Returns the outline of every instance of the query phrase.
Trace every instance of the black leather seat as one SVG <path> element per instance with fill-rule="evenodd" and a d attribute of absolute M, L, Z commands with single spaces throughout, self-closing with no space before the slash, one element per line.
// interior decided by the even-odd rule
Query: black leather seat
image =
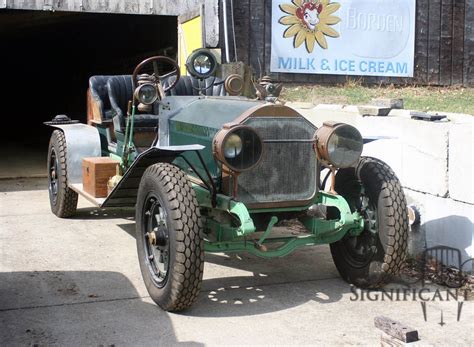
<path fill-rule="evenodd" d="M 181 76 L 179 81 L 177 85 L 172 89 L 167 91 L 166 94 L 170 96 L 196 96 L 200 94 L 199 88 L 202 88 L 202 94 L 209 96 L 225 96 L 226 94 L 221 78 L 210 77 L 204 80 L 204 85 L 199 86 L 199 80 L 194 78 L 190 76 Z M 163 82 L 163 86 L 165 89 L 174 82 L 176 78 L 175 76 L 172 76 Z M 219 84 L 215 86 L 212 84 Z"/>
<path fill-rule="evenodd" d="M 109 97 L 107 87 L 107 82 L 111 76 L 92 76 L 89 80 L 89 85 L 90 93 L 92 97 L 97 103 L 103 119 L 108 120 L 112 119 L 112 111 Z"/>
<path fill-rule="evenodd" d="M 133 89 L 132 79 L 131 75 L 109 76 L 107 83 L 107 90 L 112 110 L 112 114 L 115 130 L 119 129 L 123 132 L 125 129 L 125 119 L 127 112 L 128 102 L 132 99 L 134 90 Z M 192 77 L 182 75 L 177 85 L 166 93 L 169 96 L 195 96 L 199 95 L 199 81 Z M 135 114 L 134 127 L 136 131 L 143 131 L 147 129 L 153 128 L 158 126 L 159 115 L 155 114 Z M 206 96 L 222 96 L 226 95 L 225 89 L 222 83 L 216 86 L 212 85 L 223 81 L 218 78 L 210 77 L 204 81 L 206 88 L 203 92 Z M 174 81 L 176 76 L 172 76 L 163 82 L 163 87 L 167 89 Z"/>
<path fill-rule="evenodd" d="M 120 75 L 110 77 L 107 83 L 107 87 L 108 91 L 113 114 L 114 126 L 116 130 L 124 131 L 126 126 L 125 119 L 127 113 L 128 103 L 132 99 L 134 90 L 131 75 Z M 158 126 L 158 122 L 159 116 L 155 114 L 142 114 L 136 113 L 134 119 L 134 128 L 136 132 L 150 130 Z"/>

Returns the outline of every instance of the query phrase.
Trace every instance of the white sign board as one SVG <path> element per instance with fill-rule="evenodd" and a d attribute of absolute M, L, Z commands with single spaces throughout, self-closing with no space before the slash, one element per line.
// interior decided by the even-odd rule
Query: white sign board
<path fill-rule="evenodd" d="M 272 9 L 272 41 L 271 72 L 319 74 L 413 77 L 414 65 L 415 17 L 416 0 L 273 0 Z"/>

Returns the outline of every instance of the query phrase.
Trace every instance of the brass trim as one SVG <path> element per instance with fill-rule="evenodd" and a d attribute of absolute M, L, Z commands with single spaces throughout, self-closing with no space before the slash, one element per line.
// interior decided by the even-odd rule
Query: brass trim
<path fill-rule="evenodd" d="M 261 104 L 247 110 L 231 122 L 224 124 L 223 129 L 231 129 L 242 124 L 251 117 L 261 117 L 284 118 L 304 118 L 299 112 L 285 105 L 269 104 Z M 315 199 L 319 191 L 318 183 L 320 179 L 317 177 L 318 169 L 318 163 L 316 166 L 316 188 L 314 193 L 311 198 L 307 199 L 307 200 L 271 202 L 255 203 L 245 203 L 248 209 L 253 209 L 279 208 L 292 207 L 303 207 L 312 203 Z M 223 177 L 223 182 L 222 189 L 225 194 L 229 194 L 230 186 L 230 177 Z"/>
<path fill-rule="evenodd" d="M 259 164 L 263 157 L 264 151 L 264 144 L 262 138 L 258 132 L 254 128 L 244 125 L 239 124 L 235 124 L 229 128 L 223 127 L 214 137 L 212 144 L 213 155 L 217 160 L 228 168 L 233 172 L 237 173 L 248 171 L 255 167 Z M 242 170 L 237 168 L 230 165 L 225 156 L 223 152 L 223 148 L 226 141 L 229 136 L 239 129 L 246 129 L 251 132 L 255 133 L 260 142 L 262 150 L 259 159 L 249 167 Z"/>
<path fill-rule="evenodd" d="M 327 166 L 332 166 L 336 167 L 330 160 L 329 155 L 328 149 L 328 145 L 332 137 L 340 127 L 350 127 L 356 130 L 359 135 L 362 141 L 362 137 L 358 129 L 353 126 L 346 123 L 339 122 L 333 121 L 327 121 L 319 128 L 318 128 L 313 137 L 313 147 L 317 157 L 319 161 L 320 161 Z M 355 162 L 343 167 L 339 166 L 336 168 L 344 168 L 351 167 L 358 161 L 356 160 Z"/>
<path fill-rule="evenodd" d="M 232 127 L 238 124 L 244 123 L 248 118 L 253 117 L 283 117 L 292 118 L 303 117 L 302 115 L 293 109 L 287 106 L 282 105 L 270 104 L 264 104 L 262 105 L 258 105 L 247 110 L 231 122 L 224 124 L 224 127 Z"/>
<path fill-rule="evenodd" d="M 244 88 L 244 80 L 240 75 L 236 74 L 232 74 L 228 76 L 227 77 L 224 82 L 224 87 L 228 94 L 232 96 L 240 96 Z M 240 84 L 239 88 L 233 88 L 235 81 L 240 82 Z"/>

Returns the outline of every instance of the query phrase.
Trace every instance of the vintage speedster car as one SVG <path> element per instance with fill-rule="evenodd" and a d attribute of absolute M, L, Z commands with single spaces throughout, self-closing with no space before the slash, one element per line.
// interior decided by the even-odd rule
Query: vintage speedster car
<path fill-rule="evenodd" d="M 328 121 L 318 129 L 295 110 L 280 103 L 277 97 L 282 85 L 276 85 L 267 78 L 256 84 L 258 100 L 239 96 L 243 78 L 233 75 L 223 80 L 215 77 L 217 62 L 211 51 L 201 49 L 191 55 L 187 63 L 188 76 L 180 76 L 180 69 L 174 60 L 164 57 L 152 57 L 139 64 L 130 76 L 91 76 L 88 103 L 88 125 L 72 121 L 62 114 L 46 124 L 56 128 L 50 140 L 48 160 L 50 206 L 53 213 L 60 217 L 74 216 L 79 193 L 101 208 L 135 207 L 136 239 L 140 266 L 145 284 L 153 300 L 165 310 L 178 311 L 192 306 L 199 294 L 203 272 L 204 252 L 247 252 L 266 258 L 286 256 L 297 248 L 320 244 L 329 244 L 336 267 L 345 280 L 358 286 L 371 288 L 383 286 L 399 271 L 405 257 L 408 227 L 405 198 L 398 179 L 390 168 L 379 160 L 361 155 L 365 140 L 354 126 Z M 83 163 L 85 158 L 116 158 L 119 169 L 107 178 L 110 189 L 105 197 L 95 197 L 84 190 Z M 273 234 L 274 227 L 280 220 L 298 220 L 308 229 L 303 233 Z M 162 70 L 167 63 L 170 68 L 166 74 Z M 102 176 L 98 165 L 97 177 Z"/>

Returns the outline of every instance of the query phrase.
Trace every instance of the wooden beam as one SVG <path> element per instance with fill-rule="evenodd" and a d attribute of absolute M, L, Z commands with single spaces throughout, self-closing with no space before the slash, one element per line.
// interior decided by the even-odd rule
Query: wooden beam
<path fill-rule="evenodd" d="M 451 85 L 452 75 L 452 62 L 453 40 L 453 0 L 442 0 L 441 9 L 441 18 L 440 53 L 440 85 Z"/>
<path fill-rule="evenodd" d="M 439 85 L 440 81 L 440 47 L 441 25 L 441 0 L 431 0 L 429 3 L 429 19 L 428 54 L 428 83 L 430 84 Z"/>
<path fill-rule="evenodd" d="M 417 12 L 416 18 L 415 45 L 415 72 L 414 76 L 417 82 L 422 83 L 426 83 L 428 75 L 428 37 L 429 21 L 428 16 L 429 4 L 429 0 L 419 0 L 416 2 Z"/>
<path fill-rule="evenodd" d="M 453 35 L 452 58 L 452 85 L 461 85 L 463 82 L 463 75 L 464 53 L 464 23 L 465 15 L 464 11 L 465 5 L 465 0 L 454 0 L 453 7 Z"/>
<path fill-rule="evenodd" d="M 464 42 L 464 79 L 463 84 L 466 86 L 474 86 L 474 0 L 466 0 L 465 7 L 465 22 L 464 29 L 465 27 Z"/>
<path fill-rule="evenodd" d="M 403 342 L 407 343 L 414 342 L 419 340 L 417 330 L 409 327 L 397 321 L 395 321 L 387 317 L 383 316 L 377 316 L 374 320 L 375 327 L 381 330 L 387 334 Z"/>

